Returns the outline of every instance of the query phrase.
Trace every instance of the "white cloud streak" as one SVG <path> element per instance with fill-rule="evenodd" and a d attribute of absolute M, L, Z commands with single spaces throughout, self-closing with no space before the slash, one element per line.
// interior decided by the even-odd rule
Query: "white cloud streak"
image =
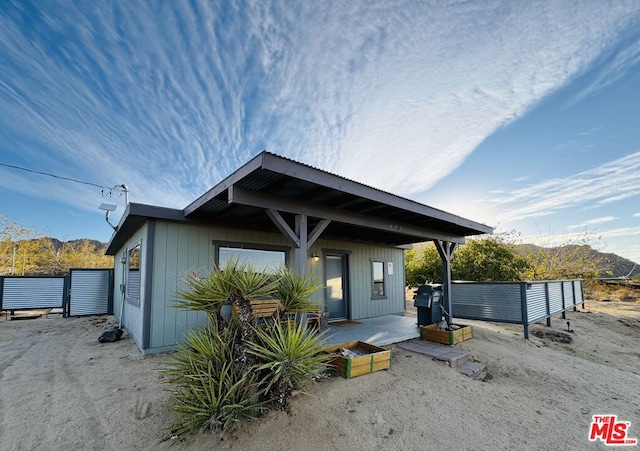
<path fill-rule="evenodd" d="M 182 207 L 264 148 L 402 195 L 424 191 L 456 168 L 486 137 L 583 72 L 608 49 L 619 44 L 620 35 L 640 18 L 640 4 L 635 1 L 602 1 L 551 2 L 542 7 L 525 2 L 453 2 L 445 7 L 423 2 L 301 2 L 250 2 L 242 5 L 223 2 L 40 2 L 34 6 L 18 0 L 5 4 L 0 12 L 0 55 L 3 71 L 0 89 L 2 152 L 14 163 L 106 185 L 128 184 L 132 201 Z M 3 172 L 0 187 L 93 209 L 95 194 L 89 190 L 63 187 L 54 181 Z M 578 201 L 553 180 L 548 185 L 521 191 L 512 201 L 529 199 L 530 209 L 523 212 L 533 217 Z M 612 70 L 620 71 L 637 60 L 632 42 L 612 63 Z M 531 197 L 536 190 L 566 198 L 535 205 Z M 601 203 L 632 192 L 612 189 L 608 197 L 591 195 Z"/>
<path fill-rule="evenodd" d="M 569 229 L 578 228 L 582 228 L 591 226 L 605 223 L 614 221 L 618 219 L 617 217 L 613 216 L 606 216 L 604 217 L 596 218 L 588 220 L 580 224 L 573 225 L 568 227 Z"/>
<path fill-rule="evenodd" d="M 589 170 L 583 171 L 569 177 L 551 179 L 516 190 L 505 196 L 496 196 L 482 201 L 492 205 L 494 209 L 500 211 L 497 218 L 501 222 L 513 221 L 531 217 L 535 217 L 579 206 L 587 207 L 600 206 L 640 194 L 640 152 L 636 152 Z"/>

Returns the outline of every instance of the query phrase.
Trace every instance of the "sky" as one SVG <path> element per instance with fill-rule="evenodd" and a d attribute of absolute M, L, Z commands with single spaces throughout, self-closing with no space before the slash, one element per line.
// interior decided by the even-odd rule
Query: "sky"
<path fill-rule="evenodd" d="M 495 227 L 498 232 L 517 231 L 522 241 L 545 245 L 586 242 L 640 263 L 640 4 L 637 0 L 475 1 L 184 1 L 51 1 L 0 0 L 0 215 L 62 240 L 88 237 L 107 242 L 112 232 L 98 206 L 104 202 L 119 205 L 110 218 L 116 223 L 125 209 L 124 197 L 108 188 L 126 184 L 130 201 L 182 209 L 263 149 L 404 197 Z M 85 182 L 79 183 L 12 168 L 8 164 Z"/>

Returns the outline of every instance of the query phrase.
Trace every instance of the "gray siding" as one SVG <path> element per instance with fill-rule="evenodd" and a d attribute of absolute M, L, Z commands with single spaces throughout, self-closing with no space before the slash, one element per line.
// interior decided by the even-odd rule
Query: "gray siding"
<path fill-rule="evenodd" d="M 213 241 L 224 241 L 260 245 L 280 246 L 289 248 L 289 263 L 293 268 L 293 251 L 283 235 L 244 230 L 157 221 L 155 229 L 150 321 L 150 350 L 161 350 L 173 346 L 180 341 L 188 330 L 207 321 L 204 313 L 175 308 L 177 293 L 184 288 L 181 278 L 189 270 L 210 271 L 213 266 L 214 252 Z M 349 253 L 350 308 L 352 320 L 390 314 L 403 314 L 405 300 L 404 253 L 402 249 L 332 240 L 319 239 L 309 251 L 308 256 L 315 252 L 321 256 L 324 249 L 341 250 Z M 388 295 L 385 299 L 372 300 L 372 285 L 371 260 L 393 262 L 393 274 L 389 276 L 385 265 L 385 283 Z M 309 257 L 309 267 L 313 275 L 320 283 L 324 282 L 322 259 L 316 263 Z M 324 289 L 314 298 L 324 301 Z"/>
<path fill-rule="evenodd" d="M 404 264 L 404 253 L 402 249 L 358 243 L 319 239 L 310 249 L 309 254 L 316 253 L 322 256 L 324 250 L 341 251 L 349 252 L 348 258 L 349 260 L 350 304 L 348 309 L 350 318 L 354 320 L 375 317 L 390 314 L 403 314 L 405 310 L 405 287 Z M 384 262 L 385 266 L 385 277 L 386 299 L 372 299 L 373 290 L 372 281 L 372 264 L 373 260 Z M 322 257 L 318 263 L 310 260 L 309 265 L 314 276 L 320 283 L 324 283 Z M 387 270 L 389 261 L 393 263 L 393 274 L 389 275 Z M 324 290 L 318 294 L 317 299 L 324 300 Z"/>
<path fill-rule="evenodd" d="M 115 316 L 122 321 L 123 325 L 141 350 L 142 349 L 143 313 L 144 306 L 142 301 L 138 306 L 125 301 L 121 286 L 126 285 L 126 264 L 122 263 L 123 257 L 126 257 L 127 251 L 139 243 L 141 244 L 140 250 L 141 254 L 140 282 L 140 299 L 144 299 L 145 295 L 146 268 L 144 264 L 146 254 L 149 250 L 147 246 L 146 237 L 148 226 L 146 223 L 125 243 L 124 247 L 119 250 L 114 259 L 114 282 L 113 311 Z M 120 319 L 121 310 L 124 306 L 124 313 Z"/>

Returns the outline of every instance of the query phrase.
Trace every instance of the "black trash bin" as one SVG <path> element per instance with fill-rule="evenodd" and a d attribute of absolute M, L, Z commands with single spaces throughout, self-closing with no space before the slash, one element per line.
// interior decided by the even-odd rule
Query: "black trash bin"
<path fill-rule="evenodd" d="M 414 296 L 414 305 L 417 309 L 417 322 L 419 326 L 427 325 L 437 323 L 441 321 L 442 315 L 441 307 L 442 293 L 442 286 L 438 284 L 425 284 L 418 288 Z"/>

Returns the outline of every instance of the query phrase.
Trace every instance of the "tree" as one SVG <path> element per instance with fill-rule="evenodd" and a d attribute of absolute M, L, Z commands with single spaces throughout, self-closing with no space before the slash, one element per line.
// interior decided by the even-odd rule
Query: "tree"
<path fill-rule="evenodd" d="M 61 242 L 53 238 L 43 237 L 41 233 L 11 221 L 4 215 L 0 215 L 0 274 L 31 275 L 64 275 L 68 273 L 69 268 L 113 268 L 113 257 L 104 255 L 105 245 L 96 241 L 85 239 Z"/>
<path fill-rule="evenodd" d="M 453 279 L 472 281 L 520 281 L 524 272 L 529 266 L 528 262 L 516 253 L 512 245 L 505 242 L 498 234 L 497 236 L 469 240 L 466 244 L 462 245 L 453 256 L 451 266 Z"/>
<path fill-rule="evenodd" d="M 10 275 L 14 274 L 19 275 L 29 274 L 29 270 L 30 266 L 27 266 L 27 252 L 30 247 L 29 239 L 30 240 L 39 236 L 33 229 L 27 228 L 14 221 L 10 221 L 7 216 L 0 214 L 0 274 Z"/>
<path fill-rule="evenodd" d="M 516 253 L 514 241 L 518 238 L 516 232 L 507 232 L 468 240 L 466 244 L 459 246 L 453 255 L 451 264 L 452 276 L 453 280 L 482 281 L 514 281 L 523 280 L 522 275 L 529 266 L 526 260 Z M 429 282 L 442 282 L 443 276 L 443 263 L 433 243 L 421 243 L 405 253 L 407 285 L 413 287 Z"/>
<path fill-rule="evenodd" d="M 434 244 L 430 243 L 425 243 L 417 244 L 413 249 L 405 251 L 405 264 L 406 282 L 409 287 L 416 287 L 426 283 L 442 282 L 443 272 L 443 267 L 441 259 Z"/>

